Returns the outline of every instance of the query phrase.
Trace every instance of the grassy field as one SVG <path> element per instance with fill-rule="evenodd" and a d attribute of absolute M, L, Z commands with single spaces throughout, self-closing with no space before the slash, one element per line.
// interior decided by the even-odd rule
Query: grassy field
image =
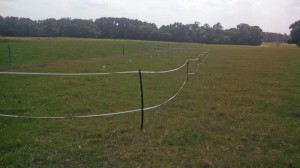
<path fill-rule="evenodd" d="M 195 58 L 209 47 L 210 54 L 205 64 L 201 65 L 198 73 L 190 78 L 180 94 L 173 100 L 160 108 L 145 112 L 145 122 L 144 131 L 140 132 L 140 113 L 133 113 L 109 117 L 81 119 L 44 119 L 0 118 L 0 167 L 300 167 L 300 49 L 290 45 L 237 46 L 139 41 L 59 38 L 11 38 L 9 42 L 0 42 L 0 71 L 45 72 L 107 72 L 133 70 L 168 70 L 182 65 L 187 58 Z M 8 75 L 0 74 L 0 113 L 16 115 L 35 116 L 67 116 L 106 113 L 140 108 L 139 81 L 137 74 L 122 75 L 118 74 L 103 76 L 40 76 Z M 163 102 L 175 93 L 185 78 L 186 68 L 169 74 L 143 74 L 146 107 Z M 11 49 L 11 64 L 8 55 L 8 45 Z M 191 72 L 197 64 L 190 64 Z M 123 55 L 123 44 L 125 48 L 125 55 Z"/>

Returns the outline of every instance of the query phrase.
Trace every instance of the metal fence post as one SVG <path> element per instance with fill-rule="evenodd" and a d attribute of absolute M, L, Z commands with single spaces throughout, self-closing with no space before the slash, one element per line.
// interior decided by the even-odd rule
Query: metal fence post
<path fill-rule="evenodd" d="M 123 56 L 125 56 L 125 46 L 124 45 L 122 46 L 123 50 Z"/>
<path fill-rule="evenodd" d="M 187 82 L 189 79 L 189 59 L 187 57 L 187 75 L 186 73 L 187 77 Z"/>
<path fill-rule="evenodd" d="M 12 63 L 11 56 L 11 50 L 10 43 L 9 41 L 8 52 L 9 66 L 10 68 Z"/>
<path fill-rule="evenodd" d="M 143 130 L 144 120 L 144 102 L 143 89 L 142 74 L 140 69 L 139 72 L 140 86 L 141 103 L 141 129 L 140 127 L 141 131 Z"/>

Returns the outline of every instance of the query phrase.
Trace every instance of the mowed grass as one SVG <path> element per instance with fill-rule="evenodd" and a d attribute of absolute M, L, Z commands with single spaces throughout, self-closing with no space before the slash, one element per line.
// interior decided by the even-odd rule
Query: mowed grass
<path fill-rule="evenodd" d="M 183 64 L 186 58 L 196 58 L 200 52 L 210 49 L 210 54 L 205 64 L 201 65 L 197 74 L 192 76 L 180 94 L 172 101 L 157 109 L 145 112 L 145 123 L 144 130 L 140 132 L 140 113 L 132 113 L 109 117 L 82 119 L 42 119 L 0 118 L 0 167 L 300 167 L 300 57 L 300 49 L 290 45 L 244 46 L 209 45 L 139 41 L 54 38 L 18 38 L 10 40 L 12 62 L 10 66 L 7 55 L 8 43 L 0 43 L 0 63 L 2 71 L 53 72 L 107 72 L 129 70 L 165 70 L 175 68 Z M 81 77 L 2 75 L 0 77 L 0 113 L 30 116 L 65 116 L 106 113 L 140 108 L 139 81 L 137 74 Z M 159 75 L 143 75 L 146 107 L 159 104 L 174 94 L 181 85 L 185 77 L 186 69 L 174 73 Z M 125 56 L 122 56 L 122 45 L 125 45 Z M 196 67 L 196 63 L 191 63 L 191 71 Z"/>

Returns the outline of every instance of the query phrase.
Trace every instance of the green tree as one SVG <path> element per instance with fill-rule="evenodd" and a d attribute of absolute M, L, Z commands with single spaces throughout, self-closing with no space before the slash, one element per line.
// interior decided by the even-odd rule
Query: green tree
<path fill-rule="evenodd" d="M 299 47 L 300 45 L 300 20 L 298 20 L 289 27 L 291 30 L 291 36 L 292 42 L 298 45 Z"/>
<path fill-rule="evenodd" d="M 261 28 L 257 26 L 250 26 L 247 24 L 242 23 L 238 25 L 237 24 L 237 29 L 231 29 L 235 31 L 233 34 L 234 34 L 234 38 L 232 38 L 234 44 L 249 45 L 259 45 L 262 43 L 263 37 L 263 33 Z"/>
<path fill-rule="evenodd" d="M 140 23 L 138 27 L 138 31 L 137 36 L 139 39 L 146 40 L 151 40 L 152 36 L 151 38 L 153 32 L 156 30 L 157 30 L 157 28 L 155 24 L 148 23 L 146 22 L 142 22 L 144 23 Z"/>
<path fill-rule="evenodd" d="M 288 41 L 290 37 L 286 34 L 276 33 L 268 32 L 264 32 L 263 35 L 263 41 L 266 42 L 288 42 Z"/>
<path fill-rule="evenodd" d="M 188 30 L 187 26 L 181 23 L 177 22 L 175 22 L 175 23 L 168 26 L 167 27 L 169 28 L 171 36 L 171 40 L 174 41 L 186 41 L 187 39 L 187 30 Z"/>
<path fill-rule="evenodd" d="M 261 45 L 263 41 L 263 32 L 261 28 L 257 26 L 251 26 L 249 36 L 249 40 L 248 44 L 253 45 Z"/>
<path fill-rule="evenodd" d="M 224 30 L 224 34 L 223 43 L 226 44 L 236 44 L 237 42 L 238 32 L 236 28 L 229 28 L 231 29 Z"/>
<path fill-rule="evenodd" d="M 116 28 L 119 26 L 115 19 L 110 17 L 102 17 L 104 18 L 99 18 L 95 20 L 96 27 L 101 31 L 101 37 L 104 38 L 116 38 L 115 36 Z"/>
<path fill-rule="evenodd" d="M 237 26 L 238 33 L 237 42 L 239 44 L 246 45 L 248 44 L 250 39 L 249 38 L 250 36 L 251 26 L 247 25 L 249 24 L 242 23 L 238 25 Z"/>
<path fill-rule="evenodd" d="M 202 26 L 201 27 L 199 31 L 199 34 L 200 42 L 205 43 L 213 43 L 214 37 L 214 30 L 210 25 L 206 24 L 205 24 Z"/>
<path fill-rule="evenodd" d="M 220 44 L 223 43 L 224 34 L 223 29 L 223 25 L 222 27 L 221 23 L 218 22 L 217 24 L 213 25 L 213 34 L 214 38 L 212 42 L 212 43 L 216 44 Z"/>
<path fill-rule="evenodd" d="M 59 36 L 63 37 L 67 36 L 69 30 L 68 30 L 71 24 L 71 18 L 62 18 L 58 20 L 57 20 L 56 24 L 57 28 L 59 31 Z"/>
<path fill-rule="evenodd" d="M 16 35 L 19 36 L 23 36 L 21 37 L 28 36 L 36 36 L 37 34 L 36 35 L 37 29 L 37 22 L 35 21 L 30 20 L 32 19 L 26 18 L 20 18 L 17 24 L 17 30 Z"/>
<path fill-rule="evenodd" d="M 193 22 L 195 23 L 186 25 L 187 27 L 186 39 L 190 42 L 200 42 L 199 37 L 200 23 L 198 22 Z"/>
<path fill-rule="evenodd" d="M 72 19 L 74 20 L 71 20 L 68 26 L 68 31 L 66 32 L 67 36 L 72 37 L 82 37 L 89 38 L 96 37 L 97 33 L 97 29 L 92 20 Z"/>
<path fill-rule="evenodd" d="M 2 24 L 1 28 L 2 27 L 1 31 L 4 36 L 17 36 L 18 27 L 18 23 L 19 19 L 18 17 L 5 17 L 3 21 L 2 20 Z"/>
<path fill-rule="evenodd" d="M 171 41 L 171 37 L 170 28 L 169 26 L 164 26 L 164 25 L 162 26 L 158 29 L 156 30 L 152 33 L 153 37 L 154 40 L 163 41 Z"/>
<path fill-rule="evenodd" d="M 40 35 L 43 36 L 50 37 L 54 37 L 58 36 L 58 29 L 56 23 L 57 23 L 56 19 L 52 18 L 50 18 L 48 19 L 39 21 L 40 27 Z"/>

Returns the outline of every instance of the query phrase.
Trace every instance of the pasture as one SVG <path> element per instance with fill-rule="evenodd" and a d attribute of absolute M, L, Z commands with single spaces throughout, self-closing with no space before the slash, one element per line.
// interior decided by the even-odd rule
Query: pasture
<path fill-rule="evenodd" d="M 200 53 L 210 49 L 209 56 L 204 64 L 200 65 L 198 73 L 190 76 L 186 84 L 175 99 L 157 109 L 146 111 L 144 130 L 140 132 L 140 112 L 103 117 L 88 118 L 36 119 L 0 117 L 0 167 L 300 167 L 300 49 L 294 46 L 266 44 L 262 46 L 210 45 L 186 43 L 122 40 L 61 38 L 10 38 L 10 42 L 0 40 L 0 71 L 30 72 L 73 73 L 113 72 L 130 70 L 157 71 L 176 68 L 183 64 L 187 58 L 197 58 Z M 68 116 L 101 114 L 140 108 L 139 74 L 117 74 L 97 76 L 48 76 L 0 74 L 0 114 L 27 116 Z M 149 107 L 163 102 L 175 94 L 185 80 L 186 68 L 175 72 L 164 74 L 143 74 L 145 107 Z M 191 62 L 189 68 L 191 72 L 196 68 L 197 64 Z M 8 54 L 9 46 L 11 54 Z"/>

